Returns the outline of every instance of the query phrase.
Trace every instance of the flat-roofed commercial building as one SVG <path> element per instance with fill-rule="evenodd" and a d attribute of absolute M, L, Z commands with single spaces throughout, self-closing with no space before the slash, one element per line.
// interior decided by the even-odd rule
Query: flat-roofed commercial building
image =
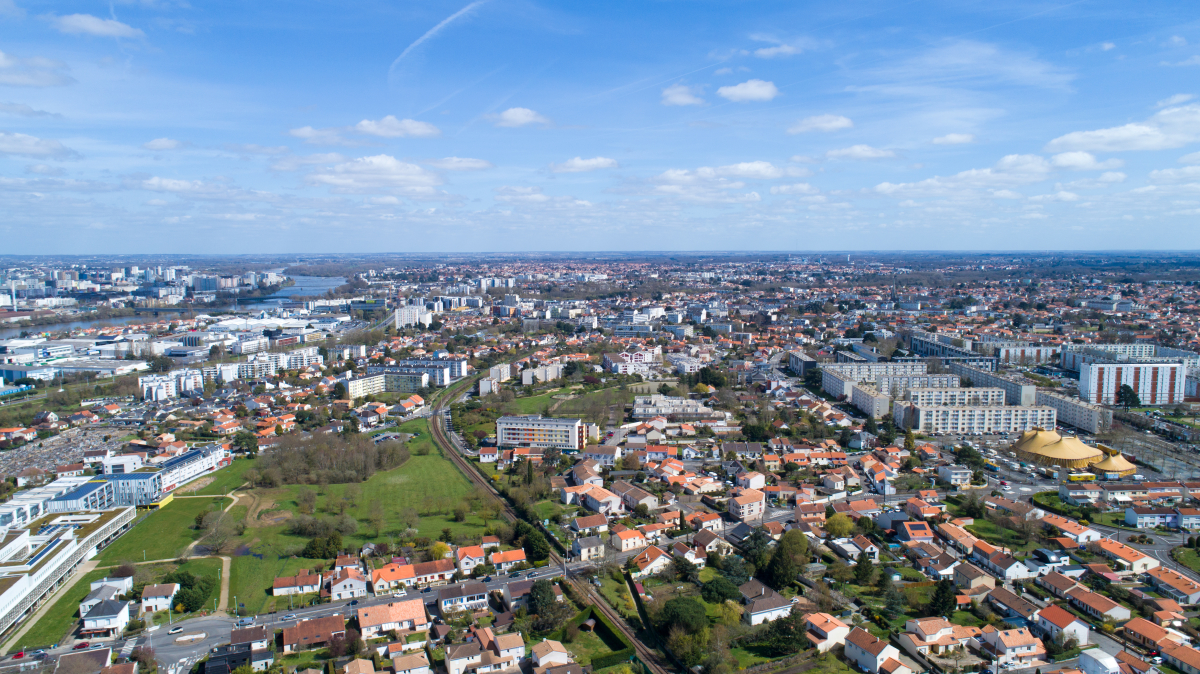
<path fill-rule="evenodd" d="M 581 419 L 558 419 L 546 418 L 535 415 L 502 417 L 497 420 L 497 437 L 499 447 L 527 447 L 547 449 L 557 449 L 561 451 L 581 451 L 586 443 L 586 428 Z"/>

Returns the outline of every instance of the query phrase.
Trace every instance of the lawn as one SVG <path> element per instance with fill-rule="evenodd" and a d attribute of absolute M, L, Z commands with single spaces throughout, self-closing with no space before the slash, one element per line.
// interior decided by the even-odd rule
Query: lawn
<path fill-rule="evenodd" d="M 996 524 L 984 519 L 976 519 L 974 523 L 965 527 L 968 531 L 994 545 L 1010 548 L 1015 552 L 1020 551 L 1032 551 L 1040 546 L 1034 539 L 1023 540 L 1017 532 L 1003 528 Z"/>
<path fill-rule="evenodd" d="M 288 557 L 280 558 L 264 556 L 261 560 L 251 555 L 234 556 L 231 563 L 230 580 L 230 609 L 235 608 L 235 596 L 237 604 L 244 604 L 244 608 L 238 607 L 238 612 L 243 615 L 253 615 L 286 609 L 290 607 L 304 605 L 312 597 L 274 597 L 269 594 L 274 578 L 295 575 L 298 571 L 324 565 L 323 561 Z"/>
<path fill-rule="evenodd" d="M 77 582 L 69 588 L 60 592 L 54 604 L 26 633 L 20 640 L 18 645 L 24 648 L 48 647 L 62 642 L 65 636 L 74 629 L 78 621 L 78 605 L 90 592 L 90 582 L 106 577 L 106 570 L 95 570 L 85 575 Z"/>
<path fill-rule="evenodd" d="M 554 411 L 553 415 L 557 417 L 570 416 L 583 416 L 588 414 L 596 403 L 600 403 L 607 407 L 622 406 L 632 403 L 636 394 L 630 390 L 622 390 L 618 387 L 597 390 L 573 399 L 562 402 Z"/>
<path fill-rule="evenodd" d="M 225 495 L 229 492 L 241 486 L 244 482 L 243 474 L 255 464 L 254 459 L 240 458 L 235 460 L 227 467 L 219 470 L 212 474 L 214 481 L 202 488 L 191 493 L 198 495 L 211 495 L 216 496 Z"/>
<path fill-rule="evenodd" d="M 730 649 L 731 655 L 737 660 L 738 669 L 742 669 L 767 662 L 772 659 L 761 646 L 749 646 Z"/>
<path fill-rule="evenodd" d="M 135 581 L 139 582 L 143 580 L 142 570 L 147 570 L 150 578 L 147 582 L 158 580 L 170 572 L 177 569 L 186 571 L 196 576 L 202 577 L 206 576 L 211 577 L 216 581 L 221 567 L 221 560 L 217 558 L 201 558 L 189 560 L 181 565 L 170 564 L 145 566 L 140 566 Z M 191 617 L 197 614 L 177 613 L 170 615 L 165 610 L 154 615 L 154 622 L 158 624 L 166 624 L 172 617 L 176 623 L 183 618 Z M 220 582 L 215 583 L 204 610 L 212 612 L 216 606 L 213 599 L 219 599 L 220 593 Z"/>
<path fill-rule="evenodd" d="M 163 508 L 153 512 L 114 542 L 101 553 L 98 559 L 101 565 L 118 564 L 124 561 L 138 561 L 158 559 L 174 559 L 181 555 L 187 547 L 201 535 L 193 526 L 196 515 L 217 505 L 223 507 L 228 504 L 229 498 L 177 498 Z"/>
<path fill-rule="evenodd" d="M 543 414 L 557 401 L 553 399 L 553 395 L 557 395 L 558 391 L 536 396 L 515 399 L 513 403 L 517 408 L 520 414 Z"/>
<path fill-rule="evenodd" d="M 601 584 L 600 593 L 608 603 L 625 618 L 637 616 L 637 609 L 627 585 L 624 581 L 619 582 L 615 581 L 609 576 L 601 573 L 600 578 Z"/>
<path fill-rule="evenodd" d="M 590 632 L 581 630 L 575 639 L 568 643 L 564 642 L 565 648 L 574 655 L 576 664 L 587 665 L 595 658 L 607 655 L 623 648 L 623 644 L 619 643 L 609 644 L 594 631 Z M 600 631 L 608 631 L 602 629 Z"/>
<path fill-rule="evenodd" d="M 1171 552 L 1173 559 L 1196 572 L 1200 572 L 1200 556 L 1196 549 L 1184 547 L 1176 547 Z"/>

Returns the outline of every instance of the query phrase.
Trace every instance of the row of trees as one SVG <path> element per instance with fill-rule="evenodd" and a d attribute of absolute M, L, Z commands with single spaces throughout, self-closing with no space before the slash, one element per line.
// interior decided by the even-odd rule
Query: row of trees
<path fill-rule="evenodd" d="M 256 468 L 245 472 L 246 479 L 259 486 L 276 487 L 282 484 L 337 484 L 363 482 L 379 471 L 386 471 L 402 465 L 410 456 L 407 447 L 397 442 L 385 442 L 377 445 L 367 437 L 326 435 L 305 440 L 291 436 L 283 437 L 277 450 L 260 457 Z"/>

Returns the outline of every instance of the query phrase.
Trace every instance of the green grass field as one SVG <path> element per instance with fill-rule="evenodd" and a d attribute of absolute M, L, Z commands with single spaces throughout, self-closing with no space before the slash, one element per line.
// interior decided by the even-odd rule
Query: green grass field
<path fill-rule="evenodd" d="M 214 480 L 206 486 L 192 493 L 196 495 L 206 495 L 221 496 L 241 486 L 244 482 L 243 474 L 254 465 L 255 460 L 247 458 L 240 458 L 234 460 L 230 466 L 216 471 L 213 475 Z"/>
<path fill-rule="evenodd" d="M 99 555 L 100 565 L 118 564 L 124 561 L 138 561 L 158 559 L 174 559 L 184 552 L 187 546 L 198 538 L 201 532 L 193 528 L 196 515 L 210 509 L 215 503 L 223 507 L 228 504 L 229 499 L 219 498 L 178 498 L 159 510 L 152 512 L 132 529 L 120 537 Z"/>
<path fill-rule="evenodd" d="M 1200 573 L 1200 555 L 1194 548 L 1180 547 L 1176 547 L 1171 551 L 1174 559 L 1180 563 L 1196 572 Z"/>
<path fill-rule="evenodd" d="M 555 393 L 515 399 L 513 402 L 518 409 L 520 414 L 538 414 L 542 413 L 556 402 L 552 396 L 558 394 L 557 390 Z"/>
<path fill-rule="evenodd" d="M 974 524 L 969 525 L 965 528 L 978 537 L 982 538 L 991 544 L 1010 548 L 1015 552 L 1020 551 L 1030 551 L 1039 547 L 1039 543 L 1035 540 L 1023 541 L 1018 533 L 1011 530 L 1002 528 L 995 523 L 982 519 L 976 519 Z"/>
<path fill-rule="evenodd" d="M 319 560 L 292 558 L 278 559 L 266 556 L 262 561 L 254 556 L 234 556 L 231 563 L 230 582 L 230 612 L 235 607 L 235 596 L 237 604 L 244 604 L 244 608 L 239 607 L 239 613 L 243 615 L 252 615 L 288 609 L 289 605 L 295 606 L 303 605 L 310 597 L 293 597 L 290 605 L 288 597 L 274 597 L 270 595 L 270 589 L 274 578 L 295 575 L 298 571 L 325 565 Z"/>
<path fill-rule="evenodd" d="M 625 647 L 618 641 L 614 640 L 613 644 L 608 643 L 595 632 L 580 631 L 577 637 L 571 643 L 564 643 L 565 648 L 575 656 L 575 662 L 581 665 L 589 665 L 594 658 L 608 655 Z"/>

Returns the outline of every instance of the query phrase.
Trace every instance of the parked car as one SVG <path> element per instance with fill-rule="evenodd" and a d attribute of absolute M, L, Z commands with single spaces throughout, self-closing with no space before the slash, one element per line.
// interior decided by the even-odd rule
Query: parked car
<path fill-rule="evenodd" d="M 298 617 L 293 613 L 289 613 L 282 618 L 284 620 L 294 620 Z"/>
<path fill-rule="evenodd" d="M 348 605 L 351 606 L 355 606 L 359 604 L 359 600 L 358 599 L 354 599 L 350 601 Z"/>
<path fill-rule="evenodd" d="M 433 589 L 432 587 L 426 587 L 420 591 L 422 594 L 431 593 Z"/>
<path fill-rule="evenodd" d="M 521 572 L 517 571 L 519 572 L 513 572 L 509 574 L 509 578 L 518 578 L 521 576 Z"/>
<path fill-rule="evenodd" d="M 169 630 L 168 634 L 176 634 L 181 632 L 185 629 L 184 628 L 183 626 L 175 626 L 177 627 L 173 627 Z"/>
<path fill-rule="evenodd" d="M 79 650 L 86 649 L 90 646 L 90 642 L 80 642 L 73 647 L 73 650 Z"/>
<path fill-rule="evenodd" d="M 25 657 L 25 655 L 24 651 L 20 651 L 14 655 L 13 656 L 14 661 L 15 660 L 17 659 L 21 659 Z"/>

